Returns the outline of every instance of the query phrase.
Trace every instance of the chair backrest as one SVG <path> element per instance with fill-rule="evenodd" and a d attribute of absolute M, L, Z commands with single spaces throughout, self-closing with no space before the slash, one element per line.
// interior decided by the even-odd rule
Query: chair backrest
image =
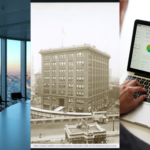
<path fill-rule="evenodd" d="M 20 99 L 22 98 L 22 96 L 21 92 L 18 92 L 17 94 L 17 98 Z"/>
<path fill-rule="evenodd" d="M 11 97 L 12 99 L 16 99 L 17 97 L 17 93 L 11 93 Z"/>
<path fill-rule="evenodd" d="M 11 98 L 13 99 L 17 99 L 15 98 L 20 99 L 22 98 L 22 96 L 21 92 L 17 92 L 19 93 L 11 93 Z"/>
<path fill-rule="evenodd" d="M 2 97 L 0 95 L 0 104 L 2 101 Z"/>

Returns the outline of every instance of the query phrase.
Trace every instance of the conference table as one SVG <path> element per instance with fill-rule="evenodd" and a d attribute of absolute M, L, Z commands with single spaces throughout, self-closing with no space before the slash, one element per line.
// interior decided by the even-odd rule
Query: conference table
<path fill-rule="evenodd" d="M 30 100 L 22 100 L 22 102 L 17 103 L 9 107 L 8 107 L 1 112 L 0 113 L 0 149 L 3 150 L 30 150 Z"/>

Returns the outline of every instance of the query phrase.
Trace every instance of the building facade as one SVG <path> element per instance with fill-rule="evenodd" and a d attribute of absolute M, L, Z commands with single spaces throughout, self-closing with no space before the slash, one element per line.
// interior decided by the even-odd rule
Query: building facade
<path fill-rule="evenodd" d="M 97 111 L 104 107 L 108 102 L 109 78 L 109 62 L 110 56 L 107 54 L 97 49 L 93 46 L 87 45 L 86 44 L 81 46 L 65 47 L 60 48 L 56 49 L 41 50 L 40 52 L 42 59 L 42 68 L 41 72 L 42 84 L 41 100 L 43 109 L 47 109 L 52 110 L 60 106 L 64 106 L 66 111 L 75 112 L 86 112 Z"/>
<path fill-rule="evenodd" d="M 42 86 L 41 75 L 42 74 L 38 73 L 36 74 L 35 75 L 35 95 L 37 96 L 41 96 L 41 88 Z"/>

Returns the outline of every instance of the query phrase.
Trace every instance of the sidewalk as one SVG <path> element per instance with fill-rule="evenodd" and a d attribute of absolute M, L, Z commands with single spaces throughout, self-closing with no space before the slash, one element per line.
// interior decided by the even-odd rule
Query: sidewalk
<path fill-rule="evenodd" d="M 31 137 L 31 141 L 50 141 L 48 140 L 53 141 L 59 141 L 63 139 L 64 141 L 65 139 L 65 135 L 63 134 L 59 135 L 45 136 L 46 137 L 42 136 L 42 138 L 36 137 Z M 120 132 L 119 134 L 119 131 L 107 131 L 106 133 L 108 138 L 109 137 L 119 136 Z"/>
<path fill-rule="evenodd" d="M 107 135 L 107 137 L 119 136 L 120 135 L 120 131 L 106 131 Z"/>

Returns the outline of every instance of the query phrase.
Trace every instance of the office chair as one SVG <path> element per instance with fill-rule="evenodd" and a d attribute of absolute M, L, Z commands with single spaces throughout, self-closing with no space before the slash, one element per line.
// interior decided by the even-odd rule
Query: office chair
<path fill-rule="evenodd" d="M 17 92 L 19 93 L 11 93 L 11 96 L 12 100 L 16 100 L 17 102 L 18 99 L 25 98 L 24 96 L 23 98 L 21 92 Z"/>
<path fill-rule="evenodd" d="M 13 103 L 9 101 L 3 101 L 1 95 L 0 97 L 0 103 L 1 107 L 3 105 L 6 105 L 2 103 L 7 102 Z M 7 104 L 7 106 L 8 106 L 8 105 Z"/>
<path fill-rule="evenodd" d="M 18 91 L 17 96 L 18 99 L 25 98 L 24 96 L 23 98 L 21 92 L 19 92 Z"/>

